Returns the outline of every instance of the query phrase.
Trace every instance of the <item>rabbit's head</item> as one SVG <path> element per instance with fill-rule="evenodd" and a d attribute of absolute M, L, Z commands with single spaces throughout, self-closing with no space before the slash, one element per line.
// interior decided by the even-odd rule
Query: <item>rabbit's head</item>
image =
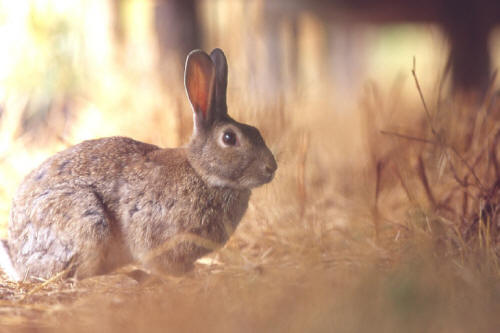
<path fill-rule="evenodd" d="M 277 164 L 273 155 L 266 145 L 259 131 L 254 127 L 237 122 L 227 114 L 226 95 L 228 69 L 225 54 L 219 49 L 214 49 L 209 55 L 199 50 L 192 51 L 187 57 L 185 71 L 185 88 L 194 113 L 194 128 L 192 137 L 188 147 L 188 157 L 191 164 L 200 176 L 212 186 L 224 186 L 239 189 L 250 189 L 271 181 L 277 168 Z"/>

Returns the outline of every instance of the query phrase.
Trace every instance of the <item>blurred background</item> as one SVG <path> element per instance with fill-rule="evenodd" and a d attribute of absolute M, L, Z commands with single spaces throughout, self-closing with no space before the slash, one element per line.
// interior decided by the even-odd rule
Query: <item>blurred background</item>
<path fill-rule="evenodd" d="M 400 106 L 420 101 L 411 74 L 414 58 L 422 90 L 430 99 L 444 91 L 480 91 L 486 87 L 500 60 L 499 4 L 493 1 L 398 1 L 200 0 L 29 0 L 0 2 L 0 126 L 0 191 L 1 195 L 0 224 L 5 225 L 12 195 L 23 176 L 54 152 L 86 139 L 114 135 L 123 135 L 164 146 L 173 146 L 187 143 L 191 130 L 191 113 L 183 88 L 183 66 L 186 55 L 191 49 L 200 48 L 209 51 L 217 46 L 225 50 L 229 63 L 229 111 L 238 119 L 259 125 L 278 156 L 286 163 L 286 150 L 295 150 L 300 142 L 287 141 L 281 132 L 299 129 L 312 149 L 308 154 L 313 166 L 327 173 L 365 163 L 361 120 L 367 109 L 375 113 L 389 110 L 391 119 L 398 125 L 412 127 L 412 121 L 422 112 Z M 367 102 L 368 95 L 377 103 Z"/>

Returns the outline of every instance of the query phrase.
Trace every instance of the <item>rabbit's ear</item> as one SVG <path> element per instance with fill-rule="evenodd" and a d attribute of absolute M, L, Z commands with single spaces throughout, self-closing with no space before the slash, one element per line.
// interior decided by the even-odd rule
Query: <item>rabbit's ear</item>
<path fill-rule="evenodd" d="M 215 82 L 215 66 L 210 57 L 204 52 L 200 50 L 193 50 L 187 57 L 185 69 L 185 87 L 187 94 L 195 115 L 195 125 L 197 128 L 204 127 L 210 127 L 214 119 L 213 102 Z"/>
<path fill-rule="evenodd" d="M 216 74 L 215 79 L 215 101 L 217 108 L 217 112 L 222 113 L 227 113 L 226 94 L 227 89 L 228 67 L 227 61 L 222 49 L 216 48 L 211 52 L 210 57 L 215 65 Z"/>

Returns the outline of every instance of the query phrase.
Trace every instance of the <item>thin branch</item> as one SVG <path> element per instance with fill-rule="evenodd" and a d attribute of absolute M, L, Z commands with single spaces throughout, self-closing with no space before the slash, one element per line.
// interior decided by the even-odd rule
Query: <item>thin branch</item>
<path fill-rule="evenodd" d="M 410 201 L 413 202 L 415 201 L 412 194 L 411 193 L 408 186 L 407 185 L 405 180 L 401 174 L 398 167 L 397 166 L 393 166 L 393 168 L 392 168 L 399 180 L 407 196 Z"/>
<path fill-rule="evenodd" d="M 462 216 L 465 217 L 467 216 L 468 212 L 469 201 L 469 197 L 467 191 L 463 191 L 462 202 Z M 467 177 L 466 176 L 465 181 L 467 181 Z"/>
<path fill-rule="evenodd" d="M 424 189 L 431 204 L 434 209 L 436 206 L 436 201 L 433 193 L 428 180 L 424 163 L 421 154 L 418 159 L 418 170 L 420 179 L 424 187 Z"/>
<path fill-rule="evenodd" d="M 413 67 L 411 72 L 412 72 L 417 89 L 425 111 L 429 125 L 433 134 L 439 139 L 438 135 L 434 128 L 432 124 L 432 118 L 426 103 L 416 74 L 416 60 L 414 55 L 413 60 Z"/>
<path fill-rule="evenodd" d="M 442 76 L 440 81 L 439 82 L 437 104 L 436 116 L 440 114 L 441 108 L 441 104 L 442 94 L 443 88 L 448 77 L 450 77 L 451 69 L 451 59 L 452 58 L 448 57 Z M 415 68 L 415 63 L 414 66 Z"/>
<path fill-rule="evenodd" d="M 437 142 L 431 140 L 415 137 L 408 135 L 391 131 L 381 130 L 380 132 L 381 134 L 394 136 L 406 139 L 408 140 L 417 141 L 428 144 L 437 144 Z"/>
<path fill-rule="evenodd" d="M 451 150 L 460 160 L 466 167 L 471 175 L 473 176 L 478 186 L 482 191 L 486 190 L 484 186 L 477 175 L 473 169 L 468 163 L 461 155 L 453 146 L 448 146 L 447 148 Z M 448 161 L 451 163 L 451 160 Z M 448 155 L 446 151 L 445 151 L 447 155 Z"/>

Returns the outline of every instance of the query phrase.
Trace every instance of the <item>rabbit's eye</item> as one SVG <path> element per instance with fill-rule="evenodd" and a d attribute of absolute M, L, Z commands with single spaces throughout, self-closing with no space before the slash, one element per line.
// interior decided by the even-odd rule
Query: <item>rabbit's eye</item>
<path fill-rule="evenodd" d="M 235 145 L 236 143 L 236 135 L 234 132 L 230 131 L 225 131 L 223 134 L 222 141 L 223 139 L 224 144 L 229 145 Z"/>

